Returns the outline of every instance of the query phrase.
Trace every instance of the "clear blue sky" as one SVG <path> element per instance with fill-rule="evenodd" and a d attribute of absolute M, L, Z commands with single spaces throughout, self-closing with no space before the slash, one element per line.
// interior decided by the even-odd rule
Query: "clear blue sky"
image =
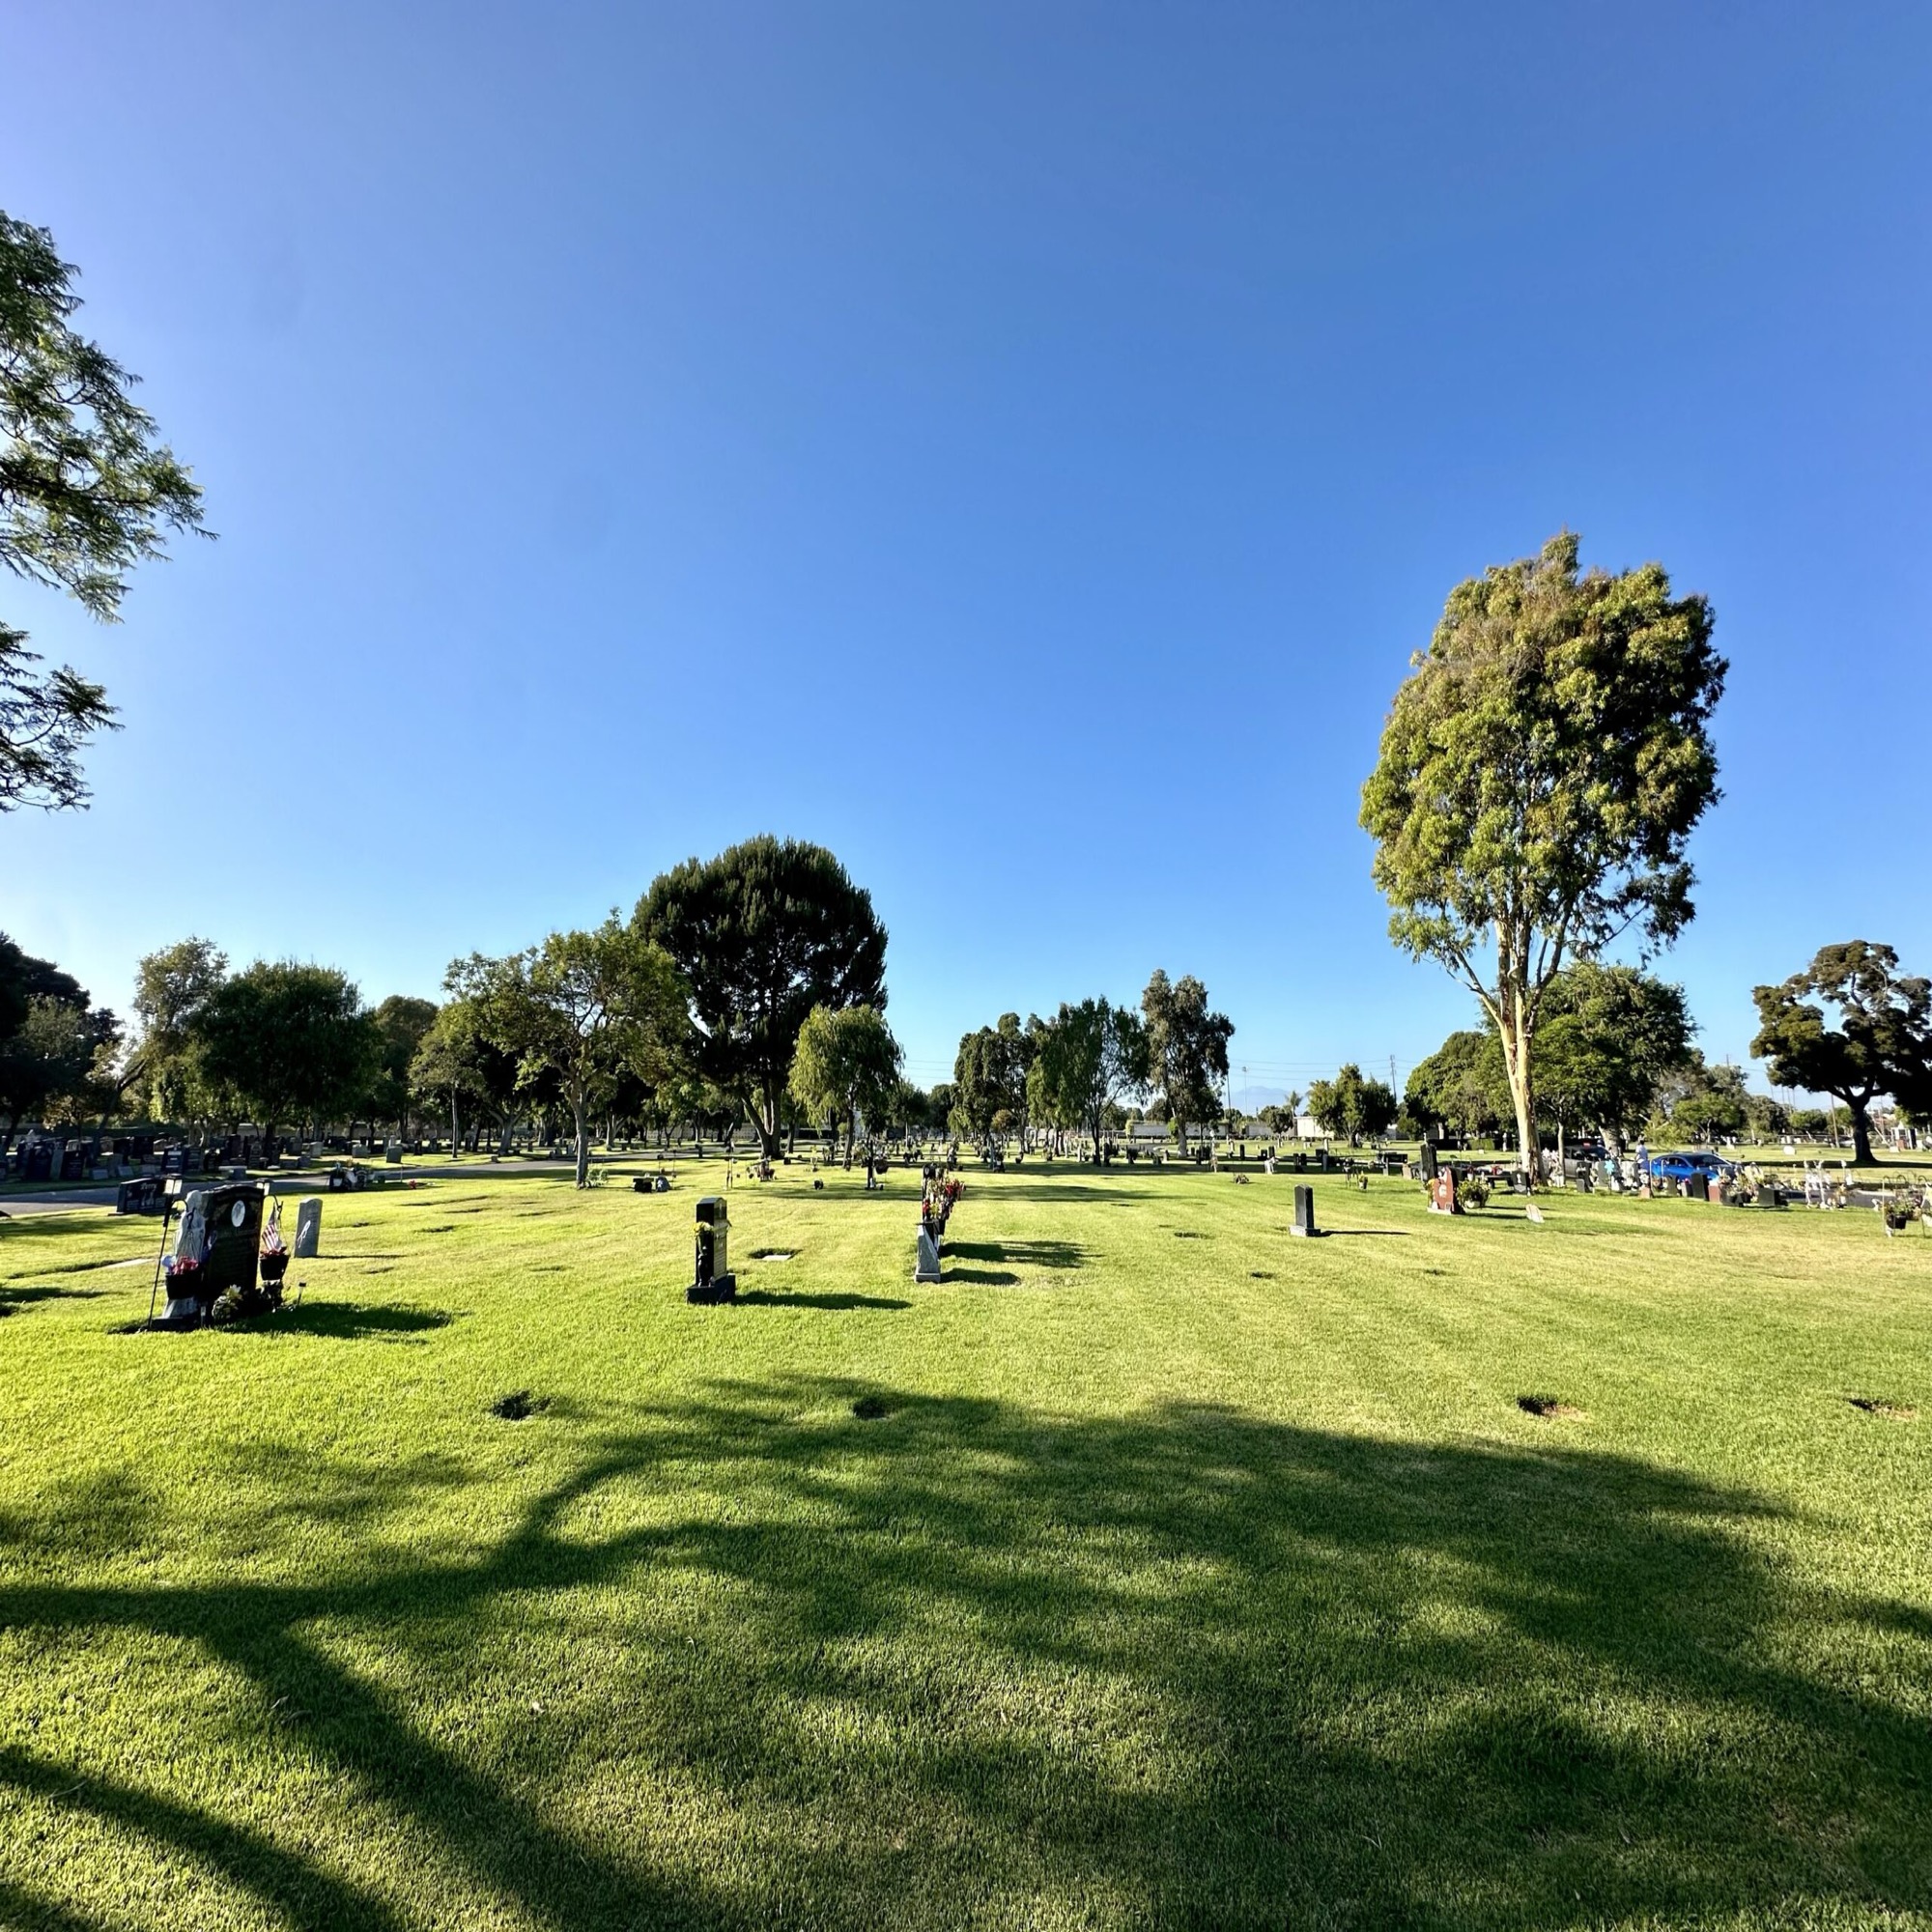
<path fill-rule="evenodd" d="M 117 629 L 4 583 L 6 614 L 111 688 L 128 728 L 94 753 L 91 811 L 0 819 L 0 924 L 123 1003 L 135 955 L 185 934 L 342 964 L 368 995 L 436 991 L 444 962 L 626 907 L 664 865 L 767 828 L 826 841 L 872 892 L 891 931 L 892 1014 L 922 1080 L 944 1075 L 962 1028 L 1094 992 L 1134 997 L 1151 966 L 1200 974 L 1236 1022 L 1236 1086 L 1299 1084 L 1346 1057 L 1404 1069 L 1467 1015 L 1467 1000 L 1391 951 L 1354 813 L 1388 698 L 1456 580 L 1572 526 L 1606 566 L 1656 558 L 1714 601 L 1734 674 L 1717 724 L 1727 796 L 1696 840 L 1701 917 L 1664 967 L 1687 984 L 1710 1053 L 1744 1055 L 1752 982 L 1795 970 L 1825 940 L 1885 938 L 1932 971 L 1926 766 L 1932 10 L 1848 6 L 612 5 L 120 6 L 16 0 L 0 14 L 0 207 L 47 226 L 84 270 L 85 323 L 123 360 L 202 484 L 219 539 L 141 573 Z"/>

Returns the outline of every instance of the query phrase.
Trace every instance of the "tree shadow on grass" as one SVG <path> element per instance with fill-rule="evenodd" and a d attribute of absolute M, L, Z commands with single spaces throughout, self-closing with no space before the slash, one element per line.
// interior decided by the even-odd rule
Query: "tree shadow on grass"
<path fill-rule="evenodd" d="M 488 1547 L 379 1535 L 370 1512 L 474 1508 L 449 1469 L 305 1471 L 355 1487 L 359 1559 L 292 1564 L 297 1580 L 182 1586 L 124 1581 L 0 1586 L 0 1625 L 49 1650 L 112 1634 L 206 1652 L 244 1677 L 253 1696 L 183 1695 L 197 1758 L 132 1785 L 110 1739 L 93 1769 L 14 1745 L 0 1755 L 0 1779 L 54 1847 L 112 1825 L 123 1857 L 193 1865 L 206 1919 L 245 1901 L 300 1928 L 416 1923 L 341 1857 L 363 1820 L 384 1853 L 453 1868 L 488 1916 L 558 1927 L 1067 1921 L 1148 1924 L 1574 1925 L 1582 1910 L 1604 1921 L 1914 1913 L 1932 1904 L 1932 1741 L 1910 1687 L 1932 1665 L 1932 1633 L 1918 1607 L 1827 1595 L 1798 1582 L 1746 1538 L 1764 1502 L 1626 1458 L 1572 1450 L 1418 1445 L 1294 1428 L 1203 1405 L 1094 1419 L 802 1378 L 584 1418 L 571 1467 Z M 479 1635 L 521 1632 L 525 1658 L 547 1627 L 619 1653 L 574 1721 L 493 1735 L 484 1720 L 528 1683 L 477 1649 Z M 320 1769 L 337 1812 L 242 1823 L 196 1776 L 253 1752 Z M 724 1845 L 713 1861 L 652 1857 L 651 1793 L 670 1787 Z M 60 1898 L 48 1922 L 90 1923 Z"/>
<path fill-rule="evenodd" d="M 946 1254 L 969 1260 L 1009 1264 L 1055 1269 L 1073 1269 L 1084 1265 L 1086 1251 L 1078 1242 L 1050 1239 L 978 1242 L 947 1241 Z"/>
<path fill-rule="evenodd" d="M 420 1333 L 445 1327 L 455 1319 L 449 1311 L 303 1299 L 299 1306 L 286 1306 L 273 1314 L 233 1324 L 222 1332 L 234 1336 L 299 1333 L 342 1340 Z"/>
<path fill-rule="evenodd" d="M 92 1289 L 74 1289 L 52 1284 L 15 1285 L 0 1285 L 0 1309 L 10 1313 L 14 1309 L 52 1299 L 99 1299 L 106 1291 Z"/>
<path fill-rule="evenodd" d="M 995 1287 L 1011 1287 L 1020 1285 L 1022 1277 L 1012 1271 L 950 1265 L 943 1269 L 942 1280 L 949 1284 Z"/>
<path fill-rule="evenodd" d="M 880 1310 L 905 1310 L 914 1305 L 905 1298 L 870 1295 L 852 1292 L 808 1293 L 783 1293 L 762 1290 L 741 1291 L 735 1298 L 735 1305 L 813 1309 L 829 1311 Z"/>

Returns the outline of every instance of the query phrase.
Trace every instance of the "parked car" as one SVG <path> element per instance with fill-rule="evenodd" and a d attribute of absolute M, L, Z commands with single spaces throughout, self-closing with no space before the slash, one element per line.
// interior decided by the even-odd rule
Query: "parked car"
<path fill-rule="evenodd" d="M 1690 1151 L 1651 1155 L 1649 1166 L 1653 1179 L 1684 1180 L 1732 1177 L 1740 1171 L 1737 1165 L 1708 1151 Z"/>

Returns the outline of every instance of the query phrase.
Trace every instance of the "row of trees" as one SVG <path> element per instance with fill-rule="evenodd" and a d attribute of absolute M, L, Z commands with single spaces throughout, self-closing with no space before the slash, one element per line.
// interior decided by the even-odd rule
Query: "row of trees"
<path fill-rule="evenodd" d="M 592 1125 L 599 1118 L 750 1120 L 768 1154 L 796 1114 L 879 1117 L 898 1079 L 898 1050 L 883 1021 L 886 933 L 867 895 L 822 847 L 764 837 L 662 874 L 625 920 L 614 913 L 593 930 L 560 932 L 505 958 L 472 955 L 450 965 L 442 1004 L 398 996 L 369 1009 L 342 972 L 313 963 L 258 961 L 238 974 L 210 941 L 188 938 L 139 962 L 133 1039 L 67 975 L 0 939 L 0 1112 L 8 1123 L 134 1116 L 169 1122 L 251 1121 L 268 1131 L 362 1120 L 402 1123 L 420 1106 L 452 1113 L 455 1135 L 466 1108 L 503 1127 L 520 1115 L 568 1119 L 575 1132 L 580 1181 L 585 1177 Z"/>
<path fill-rule="evenodd" d="M 556 933 L 520 953 L 494 959 L 476 955 L 453 964 L 444 983 L 451 999 L 436 1016 L 413 1064 L 417 1086 L 443 1094 L 454 1110 L 467 1098 L 500 1109 L 540 1091 L 554 1092 L 573 1124 L 579 1184 L 586 1179 L 593 1122 L 616 1109 L 633 1119 L 716 1104 L 750 1121 L 768 1158 L 777 1155 L 789 1104 L 850 1119 L 896 1083 L 900 1054 L 884 1023 L 886 932 L 869 900 L 832 854 L 817 845 L 765 836 L 742 843 L 708 861 L 691 859 L 656 879 L 626 921 L 614 912 L 593 930 Z"/>
<path fill-rule="evenodd" d="M 1820 1131 L 1834 1123 L 1822 1109 L 1792 1107 L 1749 1088 L 1743 1068 L 1708 1063 L 1692 1043 L 1693 1026 L 1681 990 L 1631 967 L 1580 960 L 1556 975 L 1546 993 L 1536 1043 L 1535 1128 L 1558 1141 L 1588 1131 L 1626 1141 L 1644 1131 L 1709 1143 L 1728 1136 Z M 1893 949 L 1861 941 L 1823 948 L 1808 968 L 1778 984 L 1754 989 L 1761 1025 L 1750 1046 L 1776 1085 L 1837 1096 L 1860 1162 L 1871 1159 L 1871 1109 L 1880 1096 L 1891 1096 L 1907 1123 L 1927 1119 L 1932 1094 L 1932 985 L 1900 973 Z M 1456 1033 L 1411 1072 L 1403 1096 L 1406 1123 L 1416 1134 L 1444 1129 L 1467 1135 L 1498 1134 L 1515 1125 L 1515 1103 L 1500 1032 L 1486 1014 L 1484 1026 Z"/>
<path fill-rule="evenodd" d="M 961 1038 L 947 1100 L 947 1123 L 955 1131 L 983 1143 L 1011 1132 L 1025 1142 L 1037 1131 L 1084 1133 L 1097 1142 L 1134 1101 L 1147 1100 L 1149 1117 L 1167 1120 L 1185 1152 L 1189 1124 L 1211 1123 L 1223 1116 L 1219 1090 L 1228 1073 L 1233 1022 L 1209 1008 L 1206 985 L 1192 975 L 1174 980 L 1156 968 L 1144 990 L 1138 1009 L 1096 997 L 1062 1006 L 1050 1018 L 1008 1013 Z"/>

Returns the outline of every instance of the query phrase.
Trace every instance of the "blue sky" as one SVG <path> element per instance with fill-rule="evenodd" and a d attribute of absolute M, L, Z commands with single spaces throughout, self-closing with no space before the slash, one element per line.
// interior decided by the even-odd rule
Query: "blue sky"
<path fill-rule="evenodd" d="M 111 689 L 128 727 L 94 753 L 91 811 L 0 819 L 0 924 L 121 1003 L 136 954 L 194 930 L 247 957 L 290 953 L 344 965 L 368 995 L 436 991 L 444 962 L 626 907 L 664 865 L 767 828 L 824 840 L 872 892 L 891 931 L 892 1015 L 922 1080 L 943 1076 L 963 1028 L 1095 992 L 1133 997 L 1152 967 L 1200 974 L 1236 1023 L 1236 1086 L 1299 1085 L 1347 1057 L 1405 1070 L 1469 1009 L 1442 975 L 1393 953 L 1354 812 L 1389 696 L 1456 581 L 1569 526 L 1610 567 L 1654 558 L 1714 601 L 1733 677 L 1717 724 L 1726 797 L 1697 838 L 1700 919 L 1669 958 L 1717 1057 L 1746 1052 L 1751 983 L 1794 971 L 1826 940 L 1884 938 L 1932 971 L 1925 772 L 1932 23 L 1924 7 L 643 6 L 127 7 L 17 0 L 0 15 L 0 207 L 47 226 L 84 272 L 85 325 L 134 370 L 221 534 L 140 574 L 119 628 L 5 583 L 5 614 Z"/>

